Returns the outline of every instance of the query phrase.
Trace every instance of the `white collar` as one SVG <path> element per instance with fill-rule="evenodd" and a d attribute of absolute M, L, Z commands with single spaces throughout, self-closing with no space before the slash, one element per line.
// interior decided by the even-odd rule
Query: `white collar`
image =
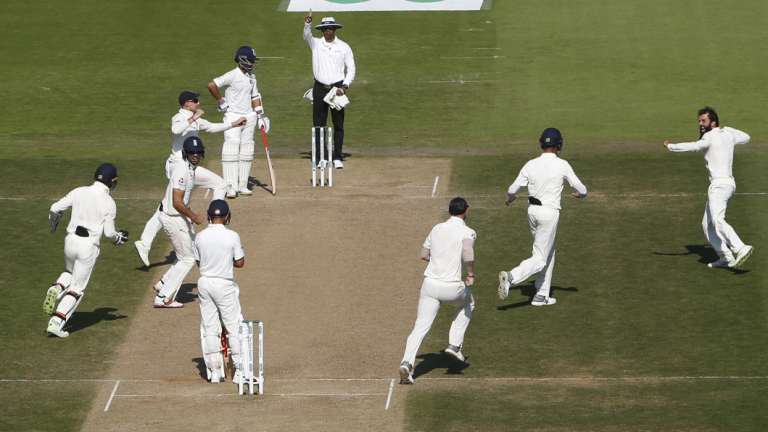
<path fill-rule="evenodd" d="M 458 223 L 462 225 L 466 225 L 465 220 L 457 216 L 452 216 L 454 215 L 450 216 L 447 222 Z"/>

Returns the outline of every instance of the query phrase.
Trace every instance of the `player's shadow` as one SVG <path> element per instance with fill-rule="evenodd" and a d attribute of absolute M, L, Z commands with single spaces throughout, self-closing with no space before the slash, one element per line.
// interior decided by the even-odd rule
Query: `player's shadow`
<path fill-rule="evenodd" d="M 274 192 L 273 191 L 271 187 L 268 183 L 263 182 L 257 178 L 253 177 L 249 177 L 247 188 L 253 191 L 256 188 L 260 188 L 270 193 Z"/>
<path fill-rule="evenodd" d="M 176 300 L 184 304 L 193 302 L 197 300 L 198 296 L 194 291 L 197 287 L 197 283 L 185 283 L 181 285 L 176 297 Z"/>
<path fill-rule="evenodd" d="M 513 290 L 518 289 L 521 296 L 529 297 L 527 299 L 519 302 L 497 306 L 497 310 L 503 311 L 506 310 L 529 306 L 537 291 L 533 282 L 528 284 L 516 286 L 510 289 L 510 294 Z M 552 286 L 550 293 L 552 297 L 556 297 L 557 292 L 578 292 L 578 288 L 574 287 L 566 287 Z"/>
<path fill-rule="evenodd" d="M 152 268 L 166 265 L 170 265 L 176 262 L 176 258 L 175 251 L 170 251 L 168 255 L 165 257 L 163 261 L 151 263 L 147 266 L 142 265 L 136 268 L 136 270 L 147 272 Z"/>
<path fill-rule="evenodd" d="M 303 151 L 298 153 L 302 159 L 311 159 L 311 151 Z M 344 161 L 353 156 L 352 155 L 351 153 L 343 152 L 341 153 L 342 157 L 343 162 Z M 316 157 L 319 158 L 319 155 Z"/>
<path fill-rule="evenodd" d="M 195 363 L 198 370 L 199 374 L 202 379 L 207 381 L 207 367 L 206 367 L 204 359 L 201 357 L 196 357 L 192 359 L 192 362 Z"/>
<path fill-rule="evenodd" d="M 67 323 L 66 329 L 71 333 L 82 330 L 86 328 L 104 321 L 112 321 L 127 318 L 127 316 L 122 314 L 116 314 L 117 309 L 113 307 L 101 307 L 89 312 L 77 311 Z"/>
<path fill-rule="evenodd" d="M 417 356 L 417 358 L 423 360 L 414 367 L 413 376 L 415 378 L 429 373 L 436 369 L 445 369 L 445 374 L 450 375 L 459 375 L 463 374 L 463 371 L 471 365 L 466 362 L 462 362 L 451 356 L 442 352 L 437 353 L 428 353 Z"/>
<path fill-rule="evenodd" d="M 709 245 L 700 244 L 698 245 L 685 245 L 686 252 L 662 252 L 654 251 L 652 254 L 662 256 L 679 256 L 698 255 L 698 263 L 706 264 L 717 260 L 719 257 L 712 247 Z M 726 270 L 730 271 L 735 274 L 744 274 L 750 272 L 747 270 L 732 268 L 723 268 Z"/>

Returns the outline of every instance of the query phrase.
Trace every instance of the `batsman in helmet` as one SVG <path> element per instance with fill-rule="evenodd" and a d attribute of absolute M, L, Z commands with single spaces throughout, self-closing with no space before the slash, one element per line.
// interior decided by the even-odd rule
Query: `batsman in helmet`
<path fill-rule="evenodd" d="M 249 120 L 244 126 L 235 127 L 224 132 L 224 141 L 222 149 L 222 170 L 224 179 L 227 185 L 227 198 L 234 198 L 238 195 L 251 195 L 252 191 L 248 187 L 249 174 L 254 157 L 254 133 L 256 128 L 263 129 L 265 133 L 269 132 L 271 124 L 269 119 L 265 114 L 261 96 L 253 70 L 258 59 L 253 48 L 246 45 L 238 48 L 234 56 L 235 68 L 209 82 L 208 87 L 210 93 L 218 103 L 219 111 L 224 112 L 224 123 L 231 123 L 244 116 Z M 224 89 L 224 96 L 220 93 Z"/>

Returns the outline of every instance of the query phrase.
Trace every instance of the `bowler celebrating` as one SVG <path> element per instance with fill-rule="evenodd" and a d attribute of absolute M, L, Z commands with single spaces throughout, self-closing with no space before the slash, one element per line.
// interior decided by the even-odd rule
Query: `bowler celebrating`
<path fill-rule="evenodd" d="M 470 288 L 474 282 L 474 243 L 476 239 L 476 232 L 467 226 L 465 222 L 469 206 L 464 198 L 456 197 L 449 204 L 449 219 L 434 226 L 423 245 L 421 259 L 428 262 L 420 292 L 416 321 L 412 331 L 407 339 L 405 351 L 399 370 L 401 384 L 414 384 L 413 367 L 418 349 L 431 326 L 442 302 L 454 303 L 458 305 L 455 317 L 450 328 L 448 345 L 444 352 L 463 362 L 465 358 L 461 350 L 464 338 L 475 304 Z M 462 282 L 462 262 L 466 271 L 466 277 Z"/>
<path fill-rule="evenodd" d="M 568 162 L 557 157 L 557 153 L 562 149 L 563 139 L 559 130 L 555 128 L 547 128 L 542 133 L 539 142 L 543 152 L 539 157 L 529 161 L 524 165 L 514 183 L 508 187 L 506 205 L 510 204 L 516 199 L 516 195 L 520 188 L 527 186 L 529 194 L 528 218 L 530 230 L 534 238 L 532 256 L 510 271 L 500 271 L 499 276 L 498 296 L 503 300 L 507 298 L 510 287 L 521 283 L 534 275 L 538 275 L 535 282 L 536 293 L 531 303 L 534 306 L 555 305 L 556 299 L 550 296 L 551 283 L 555 259 L 555 240 L 560 211 L 561 193 L 566 180 L 575 191 L 572 196 L 583 199 L 587 194 L 587 189 L 578 178 Z"/>
<path fill-rule="evenodd" d="M 728 201 L 735 192 L 736 186 L 732 171 L 734 146 L 748 143 L 751 137 L 742 131 L 728 127 L 720 127 L 719 119 L 715 110 L 709 106 L 698 110 L 698 119 L 700 139 L 695 142 L 673 144 L 666 140 L 664 146 L 669 150 L 675 152 L 705 151 L 705 157 L 710 183 L 708 190 L 708 197 L 702 222 L 703 229 L 705 236 L 720 258 L 708 264 L 710 268 L 726 267 L 730 268 L 742 266 L 752 254 L 753 247 L 744 243 L 735 231 L 725 220 Z"/>

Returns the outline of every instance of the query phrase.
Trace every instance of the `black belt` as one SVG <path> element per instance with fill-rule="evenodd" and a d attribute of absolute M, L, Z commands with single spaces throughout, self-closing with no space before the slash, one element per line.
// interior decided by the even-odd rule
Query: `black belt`
<path fill-rule="evenodd" d="M 330 85 L 326 85 L 316 80 L 315 81 L 316 85 L 322 86 L 321 87 L 325 90 L 330 90 L 334 87 L 340 87 L 343 82 L 344 81 L 340 81 L 336 83 Z"/>
<path fill-rule="evenodd" d="M 89 237 L 89 232 L 85 227 L 81 226 L 77 226 L 75 230 L 75 235 L 79 236 L 80 237 Z"/>
<path fill-rule="evenodd" d="M 528 200 L 528 201 L 530 205 L 541 206 L 542 204 L 542 202 L 538 199 L 534 197 L 530 197 L 529 195 Z"/>
<path fill-rule="evenodd" d="M 164 208 L 163 207 L 163 203 L 161 202 L 159 206 L 159 211 L 162 212 L 163 212 Z"/>

